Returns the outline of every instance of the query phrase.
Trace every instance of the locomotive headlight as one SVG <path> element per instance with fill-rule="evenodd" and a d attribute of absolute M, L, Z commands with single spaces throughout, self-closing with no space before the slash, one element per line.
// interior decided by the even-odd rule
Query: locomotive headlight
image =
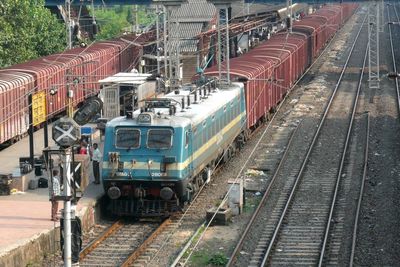
<path fill-rule="evenodd" d="M 114 163 L 119 162 L 119 153 L 115 152 L 110 152 L 109 155 L 109 162 Z"/>
<path fill-rule="evenodd" d="M 143 113 L 139 115 L 137 119 L 138 123 L 151 124 L 152 122 L 152 118 L 151 114 L 147 113 Z"/>

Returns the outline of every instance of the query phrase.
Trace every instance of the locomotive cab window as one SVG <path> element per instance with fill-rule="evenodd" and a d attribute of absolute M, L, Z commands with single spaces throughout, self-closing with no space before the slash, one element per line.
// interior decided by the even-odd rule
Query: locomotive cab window
<path fill-rule="evenodd" d="M 116 137 L 115 146 L 118 148 L 125 148 L 132 149 L 139 148 L 140 144 L 140 131 L 136 129 L 131 129 L 123 128 L 121 129 L 117 129 L 116 133 Z"/>
<path fill-rule="evenodd" d="M 148 132 L 147 143 L 147 147 L 151 149 L 169 149 L 172 145 L 172 130 L 168 129 L 150 129 Z"/>

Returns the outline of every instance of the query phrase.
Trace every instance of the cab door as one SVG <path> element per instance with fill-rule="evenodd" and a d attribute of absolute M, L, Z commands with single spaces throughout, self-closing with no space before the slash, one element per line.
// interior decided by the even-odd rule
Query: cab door
<path fill-rule="evenodd" d="M 188 176 L 191 177 L 193 174 L 193 138 L 191 126 L 185 129 L 185 149 L 187 152 L 187 159 L 189 163 L 187 168 L 188 172 Z"/>

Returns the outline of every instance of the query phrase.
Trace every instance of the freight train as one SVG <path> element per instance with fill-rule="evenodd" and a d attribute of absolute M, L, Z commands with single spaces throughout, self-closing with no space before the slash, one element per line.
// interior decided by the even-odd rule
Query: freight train
<path fill-rule="evenodd" d="M 16 142 L 26 134 L 29 126 L 28 94 L 46 93 L 47 118 L 50 120 L 55 116 L 62 114 L 66 110 L 67 100 L 67 88 L 73 91 L 73 105 L 77 105 L 87 98 L 98 93 L 100 88 L 98 81 L 119 72 L 128 71 L 137 66 L 145 45 L 155 40 L 155 35 L 153 31 L 138 36 L 134 35 L 128 35 L 112 40 L 98 42 L 84 48 L 80 47 L 12 66 L 0 70 L 0 144 Z"/>
<path fill-rule="evenodd" d="M 282 32 L 276 34 L 270 39 L 249 52 L 237 58 L 231 59 L 230 75 L 232 79 L 241 82 L 234 82 L 225 87 L 220 87 L 213 79 L 201 87 L 186 86 L 161 98 L 157 98 L 146 101 L 143 108 L 125 116 L 113 119 L 106 126 L 102 178 L 105 191 L 111 200 L 110 205 L 111 212 L 118 215 L 151 216 L 165 216 L 178 209 L 186 202 L 191 200 L 202 184 L 207 183 L 215 166 L 220 162 L 228 160 L 244 143 L 252 132 L 262 121 L 267 120 L 270 114 L 295 82 L 320 53 L 324 46 L 333 36 L 345 20 L 349 18 L 356 8 L 356 4 L 341 4 L 339 5 L 328 5 L 292 25 L 292 33 Z M 209 77 L 218 77 L 218 70 L 215 66 L 203 72 Z"/>

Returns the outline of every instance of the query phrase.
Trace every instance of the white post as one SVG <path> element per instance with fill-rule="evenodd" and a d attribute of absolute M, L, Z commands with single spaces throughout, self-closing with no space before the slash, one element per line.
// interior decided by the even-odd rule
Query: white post
<path fill-rule="evenodd" d="M 70 201 L 71 194 L 71 190 L 72 174 L 71 169 L 72 161 L 71 152 L 71 148 L 65 149 L 64 176 L 63 182 L 65 193 L 65 197 L 68 199 L 64 201 L 64 213 L 63 217 L 64 231 L 64 267 L 71 267 L 72 263 L 72 259 L 71 238 L 72 237 L 71 230 L 71 199 Z"/>

